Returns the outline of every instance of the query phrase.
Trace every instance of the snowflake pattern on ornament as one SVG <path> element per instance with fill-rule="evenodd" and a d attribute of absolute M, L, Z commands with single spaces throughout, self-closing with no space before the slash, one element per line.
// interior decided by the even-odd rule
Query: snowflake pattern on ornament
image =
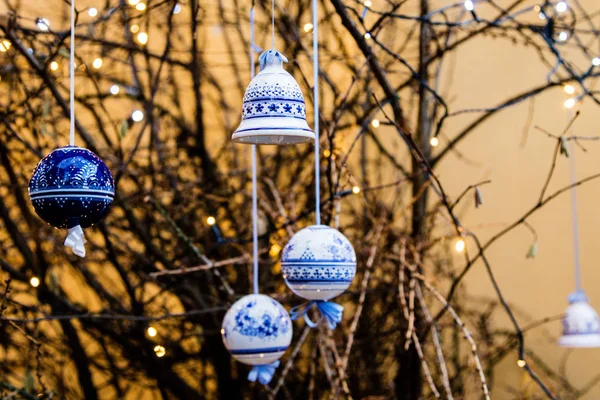
<path fill-rule="evenodd" d="M 55 150 L 41 160 L 34 171 L 29 184 L 29 194 L 36 213 L 44 220 L 51 225 L 58 228 L 70 228 L 79 225 L 85 228 L 100 220 L 107 212 L 114 199 L 114 182 L 110 171 L 101 159 L 89 150 L 73 146 L 67 146 Z"/>

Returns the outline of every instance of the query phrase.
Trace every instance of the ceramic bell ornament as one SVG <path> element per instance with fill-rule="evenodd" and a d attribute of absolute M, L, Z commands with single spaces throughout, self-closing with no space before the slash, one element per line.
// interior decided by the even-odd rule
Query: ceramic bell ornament
<path fill-rule="evenodd" d="M 249 144 L 269 144 L 278 145 L 304 143 L 314 141 L 315 135 L 306 122 L 306 107 L 303 94 L 294 78 L 283 67 L 283 62 L 288 62 L 287 58 L 276 50 L 272 49 L 262 53 L 259 59 L 260 63 L 260 72 L 253 78 L 245 92 L 242 109 L 242 122 L 232 136 L 232 141 Z"/>
<path fill-rule="evenodd" d="M 271 381 L 275 370 L 279 365 L 279 360 L 291 343 L 292 337 L 292 324 L 288 313 L 282 305 L 275 300 L 267 296 L 259 294 L 252 294 L 243 297 L 232 305 L 224 317 L 221 332 L 224 345 L 236 360 L 253 367 L 247 378 L 251 381 L 257 381 L 266 385 Z"/>
<path fill-rule="evenodd" d="M 81 257 L 85 256 L 85 238 L 83 230 L 102 219 L 108 211 L 113 201 L 115 192 L 113 178 L 108 168 L 102 160 L 92 152 L 86 149 L 73 146 L 64 146 L 53 151 L 39 162 L 34 171 L 29 183 L 29 195 L 36 213 L 46 222 L 56 228 L 63 229 L 68 229 L 68 235 L 65 241 L 65 246 L 71 247 L 74 253 Z"/>
<path fill-rule="evenodd" d="M 596 311 L 588 304 L 588 300 L 583 291 L 577 291 L 569 296 L 569 301 L 570 305 L 567 309 L 562 321 L 563 325 L 563 334 L 558 341 L 560 345 L 566 347 L 600 347 L 600 323 Z"/>
<path fill-rule="evenodd" d="M 322 225 L 313 225 L 298 231 L 290 240 L 282 251 L 281 265 L 283 276 L 287 285 L 293 292 L 310 301 L 303 305 L 292 309 L 292 319 L 304 317 L 308 325 L 313 327 L 318 324 L 309 319 L 307 312 L 312 306 L 316 306 L 331 329 L 335 328 L 337 323 L 341 322 L 343 307 L 335 303 L 328 301 L 344 292 L 351 284 L 356 272 L 356 255 L 350 242 L 342 233 L 328 226 Z"/>

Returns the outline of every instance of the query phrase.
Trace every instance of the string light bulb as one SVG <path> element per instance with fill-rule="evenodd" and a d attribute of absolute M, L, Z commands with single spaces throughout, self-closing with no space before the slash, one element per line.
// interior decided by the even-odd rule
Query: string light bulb
<path fill-rule="evenodd" d="M 110 93 L 113 95 L 117 95 L 119 93 L 120 89 L 118 85 L 115 84 L 110 87 Z"/>
<path fill-rule="evenodd" d="M 464 6 L 466 10 L 471 11 L 475 10 L 474 9 L 474 2 L 471 0 L 465 0 L 464 2 Z"/>
<path fill-rule="evenodd" d="M 140 32 L 137 36 L 137 39 L 139 43 L 143 45 L 147 44 L 148 40 L 148 34 L 144 32 Z"/>
<path fill-rule="evenodd" d="M 58 62 L 54 61 L 53 60 L 50 64 L 50 68 L 53 72 L 54 71 L 58 70 L 59 66 Z"/>
<path fill-rule="evenodd" d="M 42 31 L 48 31 L 49 29 L 50 24 L 48 20 L 44 18 L 37 18 L 36 20 L 36 24 L 38 28 Z"/>
<path fill-rule="evenodd" d="M 361 190 L 360 187 L 356 186 L 353 186 L 352 191 L 355 194 L 359 194 Z"/>
<path fill-rule="evenodd" d="M 592 60 L 592 65 L 595 66 L 600 66 L 600 57 L 594 57 Z"/>
<path fill-rule="evenodd" d="M 139 11 L 144 11 L 146 9 L 146 5 L 147 4 L 139 2 L 141 3 L 139 3 L 134 7 Z"/>
<path fill-rule="evenodd" d="M 130 31 L 133 33 L 135 33 L 139 32 L 140 28 L 139 25 L 135 24 L 130 27 Z"/>
<path fill-rule="evenodd" d="M 97 9 L 92 7 L 88 10 L 88 14 L 90 17 L 94 17 L 97 16 L 98 12 Z"/>
<path fill-rule="evenodd" d="M 175 15 L 180 13 L 182 9 L 181 5 L 178 2 L 174 7 L 173 11 L 173 15 L 174 13 Z"/>
<path fill-rule="evenodd" d="M 367 32 L 364 34 L 364 38 L 367 40 L 371 39 L 372 36 L 371 35 L 369 32 Z"/>
<path fill-rule="evenodd" d="M 157 357 L 161 358 L 162 357 L 166 354 L 166 350 L 162 345 L 158 345 L 154 347 L 154 351 Z"/>
<path fill-rule="evenodd" d="M 565 1 L 561 1 L 556 4 L 555 9 L 558 13 L 561 13 L 566 11 L 568 7 L 567 3 Z"/>
<path fill-rule="evenodd" d="M 209 226 L 211 226 L 215 225 L 216 221 L 216 219 L 212 216 L 208 216 L 210 217 L 207 217 L 206 221 Z"/>
<path fill-rule="evenodd" d="M 380 121 L 377 119 L 373 119 L 371 123 L 371 124 L 374 128 L 378 128 L 380 125 Z"/>
<path fill-rule="evenodd" d="M 98 69 L 102 68 L 103 62 L 102 58 L 99 58 L 99 57 L 95 59 L 94 60 L 92 64 L 93 68 Z"/>
<path fill-rule="evenodd" d="M 365 0 L 364 2 L 364 6 L 367 7 L 371 7 L 372 5 L 372 1 L 370 0 Z"/>
<path fill-rule="evenodd" d="M 140 0 L 130 0 L 128 1 L 130 5 L 134 6 L 138 4 L 139 2 L 140 4 Z"/>
<path fill-rule="evenodd" d="M 575 92 L 575 88 L 572 85 L 568 84 L 564 86 L 564 92 L 570 95 L 574 93 Z"/>
<path fill-rule="evenodd" d="M 564 107 L 568 109 L 570 109 L 574 106 L 576 101 L 575 100 L 574 98 L 568 98 L 564 103 Z"/>
<path fill-rule="evenodd" d="M 303 28 L 303 29 L 306 33 L 311 32 L 313 28 L 313 24 L 311 23 L 306 23 Z"/>
<path fill-rule="evenodd" d="M 276 257 L 280 252 L 281 250 L 281 246 L 278 244 L 276 243 L 272 245 L 269 251 L 269 255 L 272 257 Z"/>
<path fill-rule="evenodd" d="M 35 288 L 37 288 L 39 286 L 40 282 L 39 278 L 34 276 L 30 280 L 30 285 Z"/>
<path fill-rule="evenodd" d="M 325 149 L 323 152 L 323 156 L 327 158 L 331 155 L 331 151 L 329 149 Z"/>
<path fill-rule="evenodd" d="M 540 12 L 538 15 L 539 19 L 543 20 L 546 19 L 546 16 L 544 12 Z"/>
<path fill-rule="evenodd" d="M 519 359 L 517 362 L 518 367 L 522 368 L 525 367 L 526 363 L 526 361 L 522 359 Z"/>
<path fill-rule="evenodd" d="M 155 337 L 157 334 L 157 330 L 153 326 L 149 326 L 151 327 L 148 327 L 147 332 L 149 337 Z"/>
<path fill-rule="evenodd" d="M 432 137 L 430 140 L 430 145 L 433 147 L 437 147 L 439 143 L 439 139 L 436 137 Z"/>
<path fill-rule="evenodd" d="M 0 52 L 4 52 L 8 51 L 11 46 L 11 42 L 8 40 L 3 40 L 0 44 Z"/>
<path fill-rule="evenodd" d="M 462 253 L 465 249 L 466 245 L 464 240 L 462 237 L 458 239 L 457 240 L 455 243 L 455 249 L 458 253 Z"/>
<path fill-rule="evenodd" d="M 131 118 L 132 118 L 134 122 L 141 122 L 144 118 L 144 113 L 140 110 L 136 110 L 132 113 Z"/>
<path fill-rule="evenodd" d="M 558 40 L 562 42 L 566 41 L 568 39 L 569 35 L 566 31 L 561 31 L 558 36 Z"/>

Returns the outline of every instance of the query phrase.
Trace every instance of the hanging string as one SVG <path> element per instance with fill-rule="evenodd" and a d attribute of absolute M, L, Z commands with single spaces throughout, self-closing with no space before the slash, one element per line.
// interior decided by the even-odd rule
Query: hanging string
<path fill-rule="evenodd" d="M 576 186 L 571 187 L 571 207 L 573 242 L 574 270 L 575 268 L 575 282 L 576 292 L 581 292 L 580 260 L 579 235 L 577 204 L 577 197 Z M 569 168 L 570 184 L 575 185 L 576 181 L 575 163 L 574 156 L 574 152 L 571 151 L 569 155 Z M 573 119 L 571 110 L 569 113 L 569 120 Z"/>
<path fill-rule="evenodd" d="M 257 197 L 257 154 L 256 145 L 251 145 L 252 171 L 252 219 L 253 241 L 253 291 L 255 295 L 259 293 L 259 282 L 258 246 L 258 220 Z M 251 79 L 253 79 L 255 75 L 255 66 L 254 59 L 255 55 L 254 34 L 254 0 L 253 0 L 251 9 L 250 10 L 250 43 L 249 50 Z"/>
<path fill-rule="evenodd" d="M 74 94 L 75 88 L 75 70 L 74 66 L 75 62 L 74 60 L 75 46 L 75 0 L 71 0 L 71 30 L 70 34 L 71 38 L 70 49 L 70 59 L 69 63 L 70 77 L 70 145 L 73 146 L 75 145 L 75 98 Z"/>
<path fill-rule="evenodd" d="M 258 218 L 257 195 L 257 150 L 256 145 L 251 145 L 252 165 L 252 220 L 253 242 L 253 290 L 254 294 L 259 294 L 259 278 L 258 247 Z M 273 377 L 277 366 L 278 368 L 281 361 L 277 360 L 269 364 L 261 365 L 254 365 L 249 373 L 248 380 L 254 382 L 258 380 L 261 384 L 265 385 L 269 384 Z M 252 5 L 250 11 L 250 36 L 249 53 L 251 80 L 255 75 L 255 54 L 257 47 L 254 42 L 254 32 L 255 18 L 254 11 L 255 1 L 252 0 Z M 274 28 L 273 29 L 273 48 L 274 46 Z M 274 16 L 272 22 L 274 27 Z"/>
<path fill-rule="evenodd" d="M 275 0 L 272 0 L 272 48 L 275 49 Z"/>
<path fill-rule="evenodd" d="M 313 35 L 313 78 L 314 120 L 315 144 L 314 143 L 315 157 L 315 215 L 316 225 L 321 225 L 320 204 L 320 151 L 319 147 L 320 141 L 319 118 L 319 59 L 318 54 L 319 50 L 318 43 L 318 5 L 317 0 L 313 0 L 312 5 L 313 15 L 312 13 Z"/>

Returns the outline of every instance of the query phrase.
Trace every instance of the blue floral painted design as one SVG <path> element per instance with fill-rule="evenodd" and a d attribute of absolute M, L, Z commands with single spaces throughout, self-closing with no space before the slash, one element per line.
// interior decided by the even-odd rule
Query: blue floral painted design
<path fill-rule="evenodd" d="M 284 334 L 288 332 L 290 328 L 288 319 L 281 316 L 283 315 L 272 315 L 266 312 L 257 318 L 250 315 L 250 311 L 256 306 L 256 301 L 250 301 L 235 314 L 235 324 L 233 331 L 238 331 L 241 335 L 263 339 L 272 339 L 277 338 L 280 334 Z M 272 303 L 278 308 L 278 303 L 274 302 Z"/>

